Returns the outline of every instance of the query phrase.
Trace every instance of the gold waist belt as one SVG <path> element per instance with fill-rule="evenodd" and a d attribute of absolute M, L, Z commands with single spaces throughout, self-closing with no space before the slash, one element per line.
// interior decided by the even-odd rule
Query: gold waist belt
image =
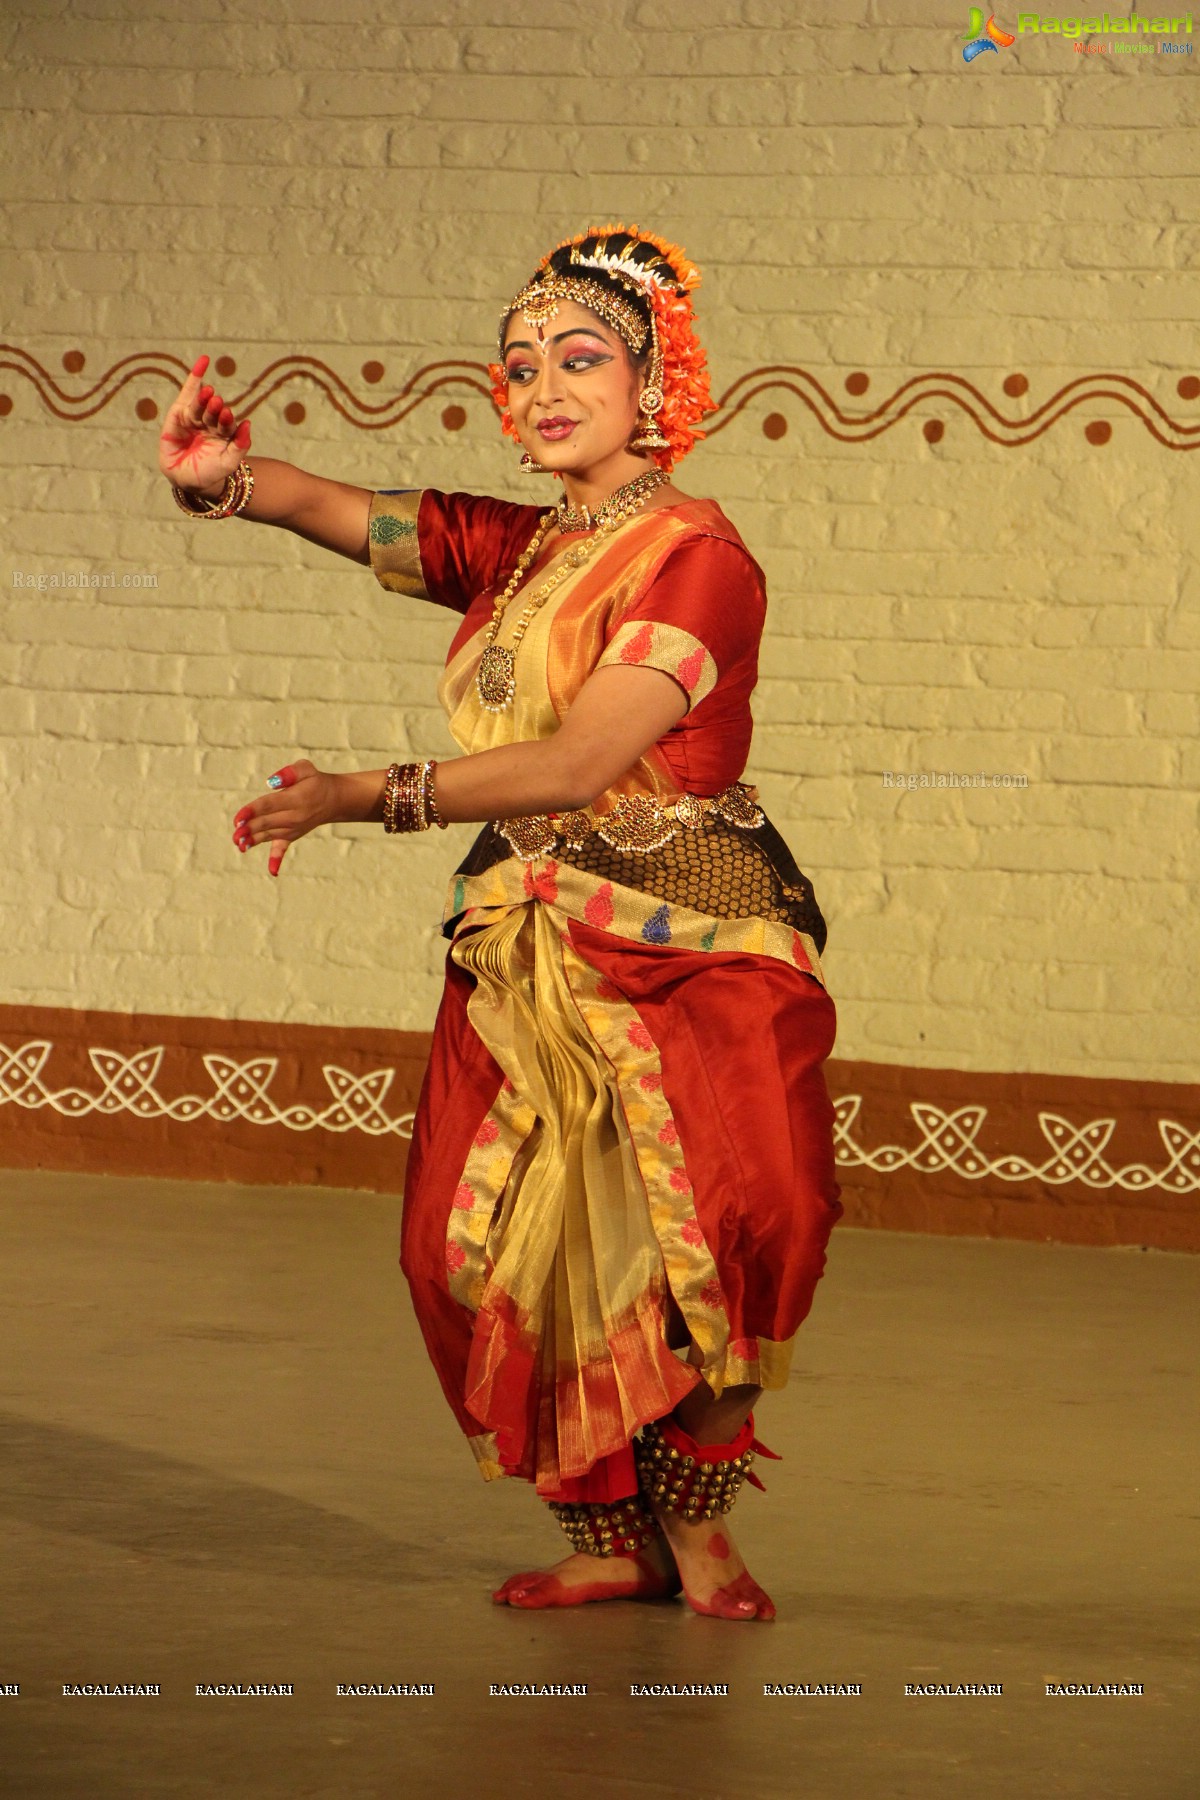
<path fill-rule="evenodd" d="M 612 810 L 600 815 L 589 809 L 492 821 L 494 829 L 507 840 L 520 860 L 529 861 L 558 847 L 565 850 L 580 848 L 593 833 L 618 850 L 642 853 L 653 851 L 674 838 L 680 829 L 699 831 L 714 814 L 739 829 L 755 829 L 763 824 L 766 817 L 757 805 L 758 788 L 737 782 L 714 796 L 685 795 L 664 806 L 649 794 L 623 794 Z"/>

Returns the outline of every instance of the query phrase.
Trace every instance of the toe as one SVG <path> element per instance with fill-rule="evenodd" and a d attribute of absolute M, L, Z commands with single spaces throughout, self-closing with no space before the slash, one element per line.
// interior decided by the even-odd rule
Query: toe
<path fill-rule="evenodd" d="M 735 1620 L 769 1620 L 775 1618 L 775 1607 L 769 1596 L 744 1570 L 734 1581 L 715 1591 L 707 1605 L 699 1606 L 691 1602 L 697 1611 L 706 1612 L 710 1615 Z"/>
<path fill-rule="evenodd" d="M 541 1571 L 531 1571 L 513 1575 L 506 1579 L 499 1589 L 493 1592 L 492 1599 L 497 1604 L 509 1603 L 517 1593 L 522 1593 L 541 1579 Z"/>

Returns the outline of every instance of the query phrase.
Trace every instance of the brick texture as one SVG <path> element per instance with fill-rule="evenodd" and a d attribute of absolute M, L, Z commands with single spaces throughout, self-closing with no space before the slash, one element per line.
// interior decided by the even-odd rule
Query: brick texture
<path fill-rule="evenodd" d="M 923 0 L 888 0 L 806 22 L 774 0 L 546 1 L 406 0 L 403 23 L 364 1 L 282 0 L 267 13 L 198 0 L 186 17 L 155 0 L 11 0 L 0 23 L 7 183 L 2 272 L 6 341 L 36 357 L 72 397 L 126 355 L 233 356 L 226 393 L 285 353 L 319 357 L 364 397 L 363 363 L 381 361 L 389 393 L 430 360 L 489 356 L 497 311 L 547 247 L 593 220 L 630 219 L 682 241 L 705 273 L 696 303 L 717 393 L 759 366 L 797 364 L 860 414 L 920 371 L 966 376 L 1001 410 L 1030 412 L 1073 378 L 1109 372 L 1138 380 L 1172 417 L 1200 428 L 1177 383 L 1196 369 L 1197 57 L 1088 59 L 1048 37 L 963 65 L 961 7 L 934 21 Z M 839 1007 L 838 1055 L 875 1063 L 1184 1081 L 1195 1077 L 1200 981 L 1188 920 L 1198 885 L 1199 459 L 1161 445 L 1119 400 L 1094 400 L 1023 448 L 990 443 L 959 411 L 929 402 L 874 440 L 840 443 L 798 399 L 764 396 L 679 468 L 683 488 L 718 498 L 766 569 L 771 600 L 748 775 L 815 886 L 831 927 L 826 971 Z M 456 752 L 434 695 L 453 616 L 380 591 L 368 572 L 265 526 L 188 527 L 155 470 L 156 425 L 134 407 L 172 392 L 147 376 L 89 418 L 66 421 L 7 369 L 0 446 L 6 500 L 0 768 L 6 799 L 0 996 L 11 1004 L 427 1031 L 437 1010 L 444 883 L 475 827 L 412 843 L 347 826 L 294 847 L 278 884 L 229 845 L 231 813 L 296 752 L 339 769 Z M 360 430 L 299 382 L 254 414 L 255 449 L 366 487 L 433 485 L 531 497 L 484 401 L 451 434 L 433 404 L 385 434 Z M 1028 785 L 948 789 L 888 786 L 886 773 L 1021 774 Z M 36 592 L 13 578 L 73 569 L 115 574 L 115 587 Z M 1030 383 L 1024 401 L 1005 401 L 1002 382 L 1018 370 Z M 1114 427 L 1103 447 L 1083 435 L 1097 416 Z M 786 436 L 762 434 L 769 410 L 786 412 Z M 871 376 L 861 401 L 846 395 L 852 370 Z"/>

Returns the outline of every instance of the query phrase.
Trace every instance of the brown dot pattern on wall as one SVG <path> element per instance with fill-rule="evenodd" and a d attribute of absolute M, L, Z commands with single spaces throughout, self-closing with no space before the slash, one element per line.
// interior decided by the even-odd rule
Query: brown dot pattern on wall
<path fill-rule="evenodd" d="M 766 415 L 762 424 L 763 435 L 770 440 L 781 440 L 788 432 L 788 421 L 782 413 L 773 412 Z"/>
<path fill-rule="evenodd" d="M 1028 391 L 1029 385 L 1027 377 L 1023 373 L 1015 372 L 1008 375 L 1003 382 L 1003 390 L 1007 397 L 1018 398 L 1022 396 Z"/>
<path fill-rule="evenodd" d="M 6 416 L 12 409 L 13 402 L 11 396 L 5 393 L 0 393 L 0 416 Z"/>
<path fill-rule="evenodd" d="M 222 378 L 227 378 L 236 373 L 237 365 L 235 360 L 229 355 L 223 355 L 218 357 L 214 366 L 216 374 Z"/>
<path fill-rule="evenodd" d="M 364 381 L 371 385 L 376 385 L 383 377 L 385 370 L 382 362 L 371 360 L 362 365 L 361 374 Z"/>
<path fill-rule="evenodd" d="M 1087 423 L 1084 435 L 1089 443 L 1099 446 L 1106 444 L 1110 441 L 1112 434 L 1112 426 L 1107 420 L 1092 420 Z"/>
<path fill-rule="evenodd" d="M 136 415 L 140 420 L 147 421 L 155 419 L 158 415 L 158 406 L 154 400 L 146 396 L 137 401 L 135 409 Z"/>
<path fill-rule="evenodd" d="M 82 371 L 85 365 L 85 355 L 77 349 L 68 351 L 62 356 L 62 366 L 67 373 L 76 374 Z"/>
<path fill-rule="evenodd" d="M 942 439 L 945 429 L 944 422 L 939 419 L 930 419 L 925 421 L 922 428 L 925 439 L 931 444 L 936 444 Z"/>
<path fill-rule="evenodd" d="M 452 404 L 445 407 L 441 415 L 441 422 L 447 431 L 455 432 L 461 430 L 466 423 L 467 415 L 465 409 L 457 404 Z"/>
<path fill-rule="evenodd" d="M 731 427 L 748 408 L 770 438 L 766 420 L 785 419 L 778 405 L 798 401 L 809 422 L 837 442 L 864 445 L 900 424 L 913 411 L 933 402 L 944 419 L 951 407 L 992 444 L 1018 450 L 1044 435 L 1084 402 L 1102 402 L 1111 417 L 1115 407 L 1136 418 L 1158 445 L 1171 450 L 1200 449 L 1200 423 L 1173 416 L 1146 385 L 1132 377 L 1109 372 L 1074 377 L 1020 417 L 1003 411 L 971 379 L 946 371 L 919 372 L 905 379 L 875 405 L 849 412 L 811 369 L 778 364 L 746 371 L 716 397 L 715 411 L 703 421 L 706 440 Z M 268 361 L 238 392 L 223 396 L 237 416 L 246 418 L 268 404 L 294 426 L 306 420 L 306 407 L 299 401 L 284 402 L 282 391 L 302 381 L 306 392 L 316 391 L 336 414 L 361 431 L 392 430 L 424 404 L 437 402 L 445 429 L 462 429 L 448 421 L 481 402 L 475 430 L 495 430 L 497 421 L 487 363 L 447 359 L 423 365 L 398 388 L 373 401 L 354 391 L 340 374 L 318 358 L 291 352 Z M 169 352 L 142 352 L 119 358 L 81 392 L 69 392 L 33 354 L 11 344 L 0 345 L 0 364 L 28 383 L 46 413 L 65 421 L 83 421 L 102 411 L 132 384 L 161 383 L 168 402 L 192 366 Z M 1200 381 L 1193 375 L 1170 377 L 1180 398 L 1200 397 Z M 847 393 L 858 396 L 871 385 L 866 371 L 854 371 L 843 380 Z M 1018 398 L 1012 384 L 1029 378 L 1012 374 L 1003 383 L 1009 398 Z M 1113 428 L 1107 422 L 1102 440 L 1085 428 L 1087 442 L 1107 442 Z M 364 364 L 360 378 L 365 381 L 376 365 Z"/>

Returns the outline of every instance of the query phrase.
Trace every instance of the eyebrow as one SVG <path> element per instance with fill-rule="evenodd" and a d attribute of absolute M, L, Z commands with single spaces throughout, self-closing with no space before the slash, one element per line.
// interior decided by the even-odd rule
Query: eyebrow
<path fill-rule="evenodd" d="M 550 341 L 551 345 L 556 344 L 567 338 L 577 335 L 583 335 L 596 338 L 608 347 L 608 341 L 597 328 L 573 328 L 556 335 Z M 505 346 L 505 356 L 510 351 L 517 348 L 532 348 L 536 347 L 528 340 L 514 340 Z"/>

